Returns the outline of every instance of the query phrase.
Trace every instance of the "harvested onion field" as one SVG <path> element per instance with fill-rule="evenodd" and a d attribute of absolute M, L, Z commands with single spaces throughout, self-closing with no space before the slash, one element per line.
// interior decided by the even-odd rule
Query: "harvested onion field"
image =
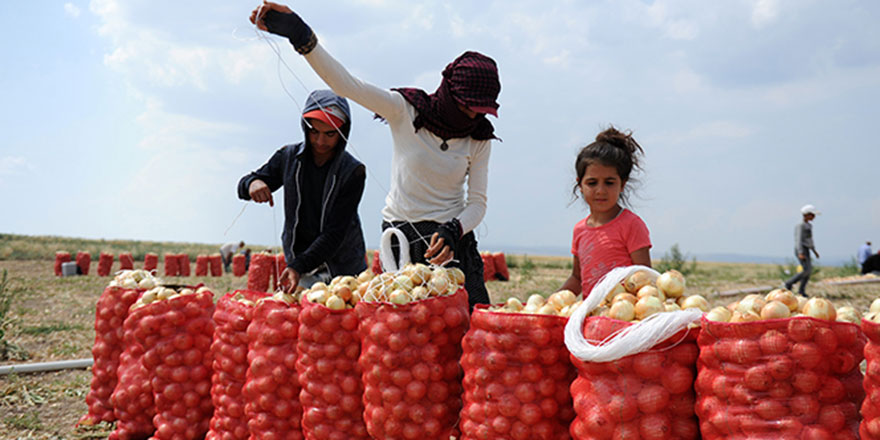
<path fill-rule="evenodd" d="M 53 274 L 52 250 L 47 250 L 45 259 L 0 260 L 0 272 L 6 270 L 10 279 L 5 293 L 12 297 L 7 319 L 5 341 L 11 344 L 1 365 L 89 358 L 94 340 L 95 303 L 110 279 L 93 275 L 61 278 Z M 0 438 L 71 439 L 104 438 L 112 431 L 112 426 L 105 424 L 84 428 L 74 428 L 75 423 L 87 410 L 85 400 L 91 378 L 91 370 L 66 370 L 57 372 L 0 376 Z M 500 302 L 511 296 L 523 299 L 534 293 L 548 295 L 556 291 L 571 271 L 569 258 L 508 255 L 511 281 L 490 281 L 488 285 L 493 302 Z M 726 304 L 744 295 L 719 297 L 715 293 L 768 285 L 778 286 L 781 279 L 779 268 L 774 265 L 697 263 L 695 273 L 688 276 L 688 291 L 705 295 L 713 306 Z M 851 305 L 865 312 L 871 301 L 880 296 L 880 284 L 832 285 L 820 282 L 823 275 L 830 277 L 832 270 L 822 269 L 810 288 L 810 294 L 828 298 L 838 306 Z M 225 274 L 220 277 L 174 277 L 165 281 L 177 284 L 205 283 L 218 295 L 246 286 L 246 279 Z M 161 262 L 158 273 L 163 274 Z M 134 266 L 139 267 L 140 258 Z"/>

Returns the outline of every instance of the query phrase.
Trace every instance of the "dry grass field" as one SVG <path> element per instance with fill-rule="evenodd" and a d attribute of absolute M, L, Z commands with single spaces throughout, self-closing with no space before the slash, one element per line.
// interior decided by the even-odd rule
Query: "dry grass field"
<path fill-rule="evenodd" d="M 0 307 L 0 325 L 6 325 L 5 341 L 12 345 L 6 359 L 0 359 L 0 365 L 88 358 L 94 339 L 95 303 L 110 278 L 100 278 L 94 275 L 62 278 L 53 275 L 54 250 L 76 251 L 84 248 L 91 251 L 94 259 L 101 250 L 128 250 L 124 241 L 108 247 L 107 242 L 65 242 L 57 238 L 37 238 L 0 235 L 0 274 L 7 270 L 9 279 L 5 295 L 11 298 L 10 309 L 4 318 Z M 74 428 L 78 418 L 86 412 L 85 396 L 88 391 L 91 374 L 89 370 L 67 370 L 59 372 L 0 376 L 0 439 L 74 439 L 105 438 L 113 428 L 106 424 L 88 428 Z M 511 277 L 508 282 L 492 281 L 487 284 L 494 303 L 513 296 L 523 299 L 534 293 L 547 295 L 557 290 L 571 271 L 571 258 L 508 255 Z M 713 304 L 726 304 L 739 296 L 717 297 L 717 292 L 779 284 L 783 276 L 779 267 L 773 265 L 705 263 L 697 262 L 696 271 L 688 276 L 688 291 L 705 295 Z M 871 300 L 880 296 L 880 283 L 845 286 L 823 285 L 820 278 L 847 275 L 833 268 L 822 268 L 810 290 L 811 294 L 829 298 L 838 306 L 849 304 L 866 311 Z M 204 283 L 220 294 L 246 286 L 246 279 L 227 274 L 220 277 L 194 277 L 165 279 L 170 283 L 187 284 Z M 164 250 L 195 253 L 212 251 L 217 246 L 160 244 L 154 248 L 142 242 L 137 245 L 142 255 L 147 251 L 157 251 L 161 256 Z M 159 273 L 164 271 L 160 262 Z M 77 243 L 83 248 L 71 246 Z"/>

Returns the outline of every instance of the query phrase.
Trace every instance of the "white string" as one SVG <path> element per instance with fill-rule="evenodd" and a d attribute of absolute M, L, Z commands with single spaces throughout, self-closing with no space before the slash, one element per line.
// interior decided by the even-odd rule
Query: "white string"
<path fill-rule="evenodd" d="M 613 288 L 632 274 L 639 271 L 646 271 L 655 279 L 661 274 L 646 266 L 634 265 L 613 269 L 602 277 L 579 307 L 573 312 L 564 329 L 564 339 L 566 347 L 576 358 L 590 362 L 610 362 L 631 355 L 647 351 L 682 330 L 686 329 L 690 323 L 698 321 L 704 313 L 697 309 L 657 313 L 610 335 L 601 341 L 588 341 L 583 337 L 582 328 L 587 315 L 596 308 Z"/>
<path fill-rule="evenodd" d="M 223 235 L 226 236 L 230 230 L 241 216 L 245 210 L 246 206 L 247 208 L 247 203 L 245 203 L 238 214 L 232 221 L 232 223 L 228 226 Z"/>

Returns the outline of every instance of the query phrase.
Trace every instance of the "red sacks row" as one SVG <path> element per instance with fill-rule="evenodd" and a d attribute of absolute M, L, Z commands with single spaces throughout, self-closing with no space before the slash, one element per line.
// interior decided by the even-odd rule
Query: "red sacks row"
<path fill-rule="evenodd" d="M 248 270 L 247 290 L 266 292 L 270 290 L 270 283 L 273 276 L 273 272 L 276 268 L 275 258 L 272 254 L 262 253 L 257 253 L 251 256 L 251 263 Z"/>
<path fill-rule="evenodd" d="M 154 327 L 155 321 L 145 306 L 130 311 L 123 324 L 123 350 L 120 356 L 119 365 L 117 372 L 118 380 L 111 397 L 111 401 L 117 422 L 116 429 L 109 435 L 109 440 L 122 440 L 146 438 L 154 434 L 153 418 L 155 414 L 155 406 L 150 374 L 142 362 L 145 350 L 136 334 L 142 326 L 143 321 L 152 322 Z M 150 328 L 155 332 L 159 328 Z"/>
<path fill-rule="evenodd" d="M 494 280 L 505 281 L 510 280 L 510 276 L 505 254 L 501 252 L 489 253 L 491 252 L 485 252 L 480 254 L 483 262 L 484 272 L 484 281 Z"/>
<path fill-rule="evenodd" d="M 109 253 L 101 252 L 99 256 L 97 271 L 98 276 L 104 277 L 109 275 L 111 271 L 114 259 L 114 255 Z"/>
<path fill-rule="evenodd" d="M 91 259 L 91 254 L 88 252 L 77 252 L 76 259 L 76 263 L 79 270 L 82 275 L 88 275 L 90 271 Z"/>
<path fill-rule="evenodd" d="M 71 256 L 69 252 L 63 252 L 59 251 L 55 253 L 54 273 L 57 277 L 62 275 L 62 267 L 63 263 L 71 261 Z"/>
<path fill-rule="evenodd" d="M 301 427 L 303 412 L 300 402 L 301 389 L 296 369 L 300 306 L 274 300 L 265 300 L 256 305 L 252 319 L 247 329 L 248 343 L 248 367 L 243 392 L 246 402 L 245 411 L 251 436 L 254 440 L 285 439 L 303 439 Z M 332 335 L 326 334 L 327 339 Z"/>
<path fill-rule="evenodd" d="M 185 277 L 189 277 L 191 274 L 191 269 L 189 256 L 186 254 L 179 254 L 177 255 L 179 271 L 179 275 Z"/>
<path fill-rule="evenodd" d="M 867 340 L 864 351 L 864 356 L 866 361 L 866 369 L 864 377 L 863 386 L 866 396 L 861 407 L 862 420 L 859 428 L 860 438 L 873 440 L 880 439 L 880 325 L 866 319 L 861 322 L 861 328 L 866 336 Z"/>
<path fill-rule="evenodd" d="M 224 267 L 223 266 L 223 262 L 222 257 L 219 253 L 217 254 L 213 254 L 209 256 L 210 268 L 211 276 L 218 277 L 222 276 Z"/>
<path fill-rule="evenodd" d="M 575 415 L 569 388 L 576 375 L 563 340 L 563 331 L 567 318 L 553 316 L 503 313 L 486 311 L 487 306 L 478 305 L 471 318 L 470 329 L 463 339 L 463 353 L 461 362 L 464 373 L 464 400 L 460 425 L 463 439 L 552 439 L 569 438 L 569 427 Z"/>
<path fill-rule="evenodd" d="M 144 264 L 143 269 L 146 271 L 151 272 L 157 269 L 158 265 L 158 255 L 154 253 L 146 253 L 144 259 Z"/>
<path fill-rule="evenodd" d="M 107 287 L 97 301 L 95 319 L 95 341 L 92 349 L 93 361 L 91 385 L 85 400 L 89 409 L 88 413 L 79 420 L 78 425 L 92 425 L 102 421 L 110 422 L 116 420 L 111 401 L 111 396 L 118 382 L 117 372 L 119 368 L 120 358 L 124 345 L 123 337 L 124 333 L 123 324 L 128 315 L 129 307 L 138 299 L 140 292 L 133 290 L 116 287 Z"/>
<path fill-rule="evenodd" d="M 120 266 L 120 270 L 134 270 L 134 262 L 132 254 L 129 252 L 124 252 L 119 254 Z"/>
<path fill-rule="evenodd" d="M 358 318 L 354 309 L 332 310 L 320 304 L 304 301 L 299 326 L 299 336 L 297 342 L 297 370 L 299 374 L 299 382 L 303 387 L 300 397 L 304 416 L 302 428 L 306 438 L 318 440 L 347 439 L 369 439 L 363 416 L 364 407 L 362 400 L 363 390 L 361 369 L 358 364 L 361 345 L 358 333 Z"/>
<path fill-rule="evenodd" d="M 232 265 L 233 275 L 236 277 L 240 277 L 245 275 L 247 270 L 246 265 L 246 256 L 242 254 L 237 254 L 232 257 Z"/>
<path fill-rule="evenodd" d="M 695 384 L 697 392 L 696 412 L 700 419 L 702 437 L 709 440 L 740 436 L 747 438 L 762 436 L 790 438 L 858 438 L 859 410 L 864 394 L 859 364 L 864 356 L 865 336 L 856 325 L 844 322 L 834 322 L 805 317 L 738 323 L 713 322 L 703 319 L 699 339 L 699 373 Z"/>
<path fill-rule="evenodd" d="M 252 302 L 265 296 L 266 293 L 237 290 L 221 297 L 216 306 L 213 316 L 215 327 L 211 349 L 213 361 L 212 389 L 211 394 L 214 406 L 214 412 L 210 424 L 210 428 L 206 440 L 235 439 L 246 440 L 250 434 L 245 409 L 246 400 L 242 390 L 245 385 L 248 362 L 248 337 L 247 330 L 253 316 L 254 306 L 237 300 L 237 296 Z"/>
<path fill-rule="evenodd" d="M 166 253 L 164 257 L 164 270 L 165 276 L 169 277 L 174 276 L 179 276 L 180 274 L 179 262 L 177 255 L 178 254 Z"/>
<path fill-rule="evenodd" d="M 364 418 L 369 435 L 375 438 L 392 439 L 448 439 L 454 432 L 461 408 L 462 372 L 459 362 L 461 354 L 461 341 L 469 325 L 467 295 L 463 288 L 453 295 L 436 297 L 399 306 L 388 303 L 359 302 L 355 307 L 358 316 L 361 345 L 361 355 L 359 359 L 364 387 Z"/>
<path fill-rule="evenodd" d="M 209 256 L 199 254 L 196 259 L 195 276 L 199 277 L 203 277 L 208 276 L 209 265 L 210 263 Z"/>

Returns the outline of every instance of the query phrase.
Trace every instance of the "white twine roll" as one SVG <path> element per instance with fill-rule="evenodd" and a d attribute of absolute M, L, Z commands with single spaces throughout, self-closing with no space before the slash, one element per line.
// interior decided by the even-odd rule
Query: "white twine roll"
<path fill-rule="evenodd" d="M 685 328 L 691 323 L 699 320 L 704 312 L 698 309 L 689 309 L 682 311 L 656 313 L 641 321 L 612 334 L 602 341 L 587 341 L 583 336 L 582 328 L 587 315 L 595 309 L 615 286 L 637 271 L 646 271 L 655 279 L 661 274 L 646 266 L 634 265 L 616 268 L 609 272 L 594 286 L 589 295 L 577 309 L 573 312 L 564 329 L 564 342 L 569 351 L 580 360 L 590 362 L 610 362 L 634 354 L 645 352 Z"/>
<path fill-rule="evenodd" d="M 402 231 L 396 228 L 392 227 L 385 230 L 381 236 L 380 247 L 380 261 L 385 272 L 397 272 L 411 262 L 410 257 L 410 252 L 408 239 Z M 400 253 L 399 254 L 399 260 L 395 262 L 392 247 L 392 234 L 398 239 Z"/>

